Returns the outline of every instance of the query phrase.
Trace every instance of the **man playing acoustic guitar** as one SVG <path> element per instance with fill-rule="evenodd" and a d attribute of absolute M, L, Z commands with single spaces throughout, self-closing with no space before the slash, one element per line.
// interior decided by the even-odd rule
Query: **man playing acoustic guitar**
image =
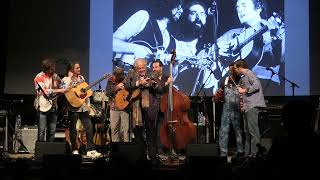
<path fill-rule="evenodd" d="M 129 142 L 130 138 L 129 137 L 129 117 L 128 108 L 122 109 L 118 109 L 115 104 L 115 97 L 119 90 L 124 90 L 124 82 L 125 78 L 124 71 L 122 68 L 115 68 L 113 71 L 113 77 L 109 79 L 106 88 L 106 94 L 109 98 L 110 108 L 110 116 L 111 134 L 111 138 L 112 142 Z"/>

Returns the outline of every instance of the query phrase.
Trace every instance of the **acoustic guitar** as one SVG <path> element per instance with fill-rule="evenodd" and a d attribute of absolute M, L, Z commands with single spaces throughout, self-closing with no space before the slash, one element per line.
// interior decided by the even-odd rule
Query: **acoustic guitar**
<path fill-rule="evenodd" d="M 95 126 L 95 133 L 93 137 L 93 141 L 95 145 L 99 146 L 103 146 L 109 144 L 111 141 L 111 129 L 110 122 L 108 125 L 106 122 L 106 98 L 104 95 L 102 98 L 101 104 L 102 102 L 101 113 L 101 123 L 96 123 Z"/>
<path fill-rule="evenodd" d="M 115 98 L 115 105 L 117 109 L 122 110 L 123 110 L 133 101 L 140 95 L 140 89 L 135 89 L 130 95 L 129 91 L 128 91 L 124 89 L 123 89 L 119 91 L 118 91 Z"/>
<path fill-rule="evenodd" d="M 101 77 L 101 78 L 90 85 L 89 85 L 85 82 L 83 82 L 72 88 L 64 94 L 69 103 L 74 107 L 80 107 L 86 100 L 88 98 L 93 95 L 93 91 L 91 88 L 103 80 L 106 79 L 110 78 L 112 76 L 108 73 L 107 73 Z"/>

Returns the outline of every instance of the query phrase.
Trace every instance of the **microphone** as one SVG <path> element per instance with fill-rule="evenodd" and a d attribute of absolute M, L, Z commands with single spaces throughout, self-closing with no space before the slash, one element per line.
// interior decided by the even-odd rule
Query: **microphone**
<path fill-rule="evenodd" d="M 11 100 L 11 102 L 16 103 L 23 103 L 25 101 L 21 100 Z"/>
<path fill-rule="evenodd" d="M 276 74 L 276 72 L 272 69 L 270 67 L 266 67 L 266 71 L 267 70 L 271 71 L 272 75 Z"/>
<path fill-rule="evenodd" d="M 113 65 L 117 66 L 118 68 L 119 65 L 117 60 L 113 59 L 112 60 Z"/>
<path fill-rule="evenodd" d="M 18 103 L 22 103 L 25 101 L 21 100 L 12 100 L 4 99 L 0 99 L 0 102 L 5 102 Z"/>
<path fill-rule="evenodd" d="M 210 15 L 215 15 L 217 7 L 217 4 L 215 0 L 213 0 L 212 5 L 209 9 L 208 7 L 207 14 Z"/>
<path fill-rule="evenodd" d="M 272 71 L 272 73 L 275 73 L 273 69 L 269 67 L 266 67 L 266 70 Z"/>

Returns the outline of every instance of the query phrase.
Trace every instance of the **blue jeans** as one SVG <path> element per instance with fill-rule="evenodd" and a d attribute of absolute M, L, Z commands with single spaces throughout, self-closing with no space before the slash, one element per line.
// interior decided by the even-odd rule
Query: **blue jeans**
<path fill-rule="evenodd" d="M 38 141 L 45 141 L 45 134 L 46 136 L 46 141 L 51 142 L 53 142 L 55 138 L 56 127 L 57 121 L 57 114 L 56 110 L 50 110 L 47 112 L 40 112 L 39 114 L 38 133 Z M 47 127 L 47 131 L 45 133 L 45 131 Z"/>

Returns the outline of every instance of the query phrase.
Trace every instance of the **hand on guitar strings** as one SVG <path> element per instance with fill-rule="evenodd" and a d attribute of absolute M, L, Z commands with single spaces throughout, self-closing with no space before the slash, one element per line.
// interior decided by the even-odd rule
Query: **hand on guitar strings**
<path fill-rule="evenodd" d="M 124 89 L 124 84 L 123 83 L 119 83 L 116 87 L 116 90 L 120 90 Z"/>

